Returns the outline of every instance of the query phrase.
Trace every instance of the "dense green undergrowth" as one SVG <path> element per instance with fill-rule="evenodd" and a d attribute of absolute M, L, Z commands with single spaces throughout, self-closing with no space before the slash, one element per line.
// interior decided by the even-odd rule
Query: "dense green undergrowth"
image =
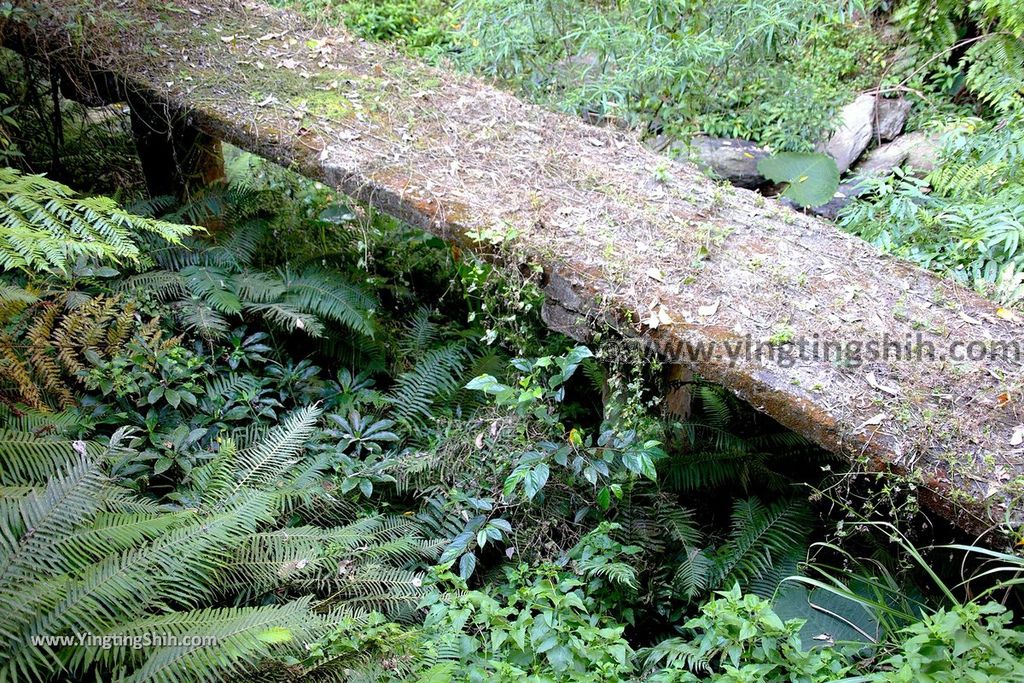
<path fill-rule="evenodd" d="M 951 680 L 969 671 L 1003 681 L 1021 675 L 1022 637 L 989 591 L 965 602 L 898 531 L 861 520 L 854 548 L 874 547 L 881 564 L 864 563 L 823 539 L 838 538 L 807 495 L 833 465 L 826 455 L 761 418 L 714 386 L 694 384 L 694 412 L 683 422 L 659 413 L 656 376 L 639 349 L 609 344 L 593 352 L 541 331 L 529 282 L 510 282 L 434 239 L 346 204 L 317 187 L 240 156 L 232 165 L 240 184 L 216 189 L 175 210 L 162 200 L 138 208 L 162 211 L 162 222 L 143 216 L 100 229 L 118 211 L 37 176 L 4 175 L 6 272 L 3 277 L 2 529 L 3 675 L 8 680 L 55 680 L 63 670 L 78 678 L 208 680 L 219 677 L 292 680 L 513 681 L 864 680 Z M 27 258 L 12 225 L 65 243 Z M 96 232 L 82 233 L 61 217 L 75 216 L 79 202 L 91 207 Z M 130 245 L 123 252 L 75 251 L 82 240 Z M 40 643 L 39 637 L 84 634 L 96 641 Z M 995 555 L 1002 572 L 1020 571 L 1019 557 Z M 166 640 L 186 636 L 210 639 L 201 647 Z M 217 225 L 208 237 L 182 223 Z M 528 346 L 509 354 L 502 339 Z"/>
<path fill-rule="evenodd" d="M 229 182 L 181 200 L 138 200 L 123 124 L 115 115 L 88 124 L 75 104 L 51 112 L 42 95 L 0 117 L 5 162 L 22 170 L 0 169 L 0 634 L 0 680 L 579 681 L 1024 681 L 1024 633 L 1018 625 L 1021 558 L 1009 537 L 1000 551 L 965 545 L 918 514 L 913 481 L 851 469 L 699 377 L 685 385 L 693 400 L 686 416 L 668 413 L 663 368 L 609 330 L 589 348 L 543 329 L 538 287 L 295 175 L 236 152 L 229 154 Z M 882 47 L 857 8 L 624 2 L 584 6 L 471 0 L 457 5 L 347 2 L 333 9 L 368 37 L 404 41 L 410 50 L 470 62 L 537 94 L 681 133 L 710 125 L 796 150 L 826 123 L 827 109 L 862 85 Z M 1010 111 L 1003 126 L 991 118 L 999 103 L 969 99 L 946 107 L 955 121 L 943 163 L 925 182 L 903 175 L 888 179 L 843 218 L 853 230 L 934 267 L 991 283 L 1008 302 L 1019 296 L 1003 270 L 1017 259 L 1010 214 L 993 233 L 974 214 L 1019 206 L 1019 126 Z M 615 61 L 656 46 L 641 92 L 614 89 L 639 59 L 577 86 L 611 89 L 596 101 L 557 84 L 566 56 Z M 816 94 L 788 110 L 772 84 L 781 66 Z M 683 66 L 702 78 L 700 89 L 672 90 Z M 14 74 L 4 86 L 12 103 L 29 87 Z M 695 54 L 685 63 L 668 59 L 689 37 Z M 55 178 L 122 199 L 78 195 Z M 909 4 L 902 19 L 908 31 L 925 32 Z M 834 77 L 811 74 L 822 61 L 836 62 Z M 965 10 L 939 5 L 957 28 Z M 991 3 L 974 3 L 971 12 L 1011 11 Z M 509 12 L 504 21 L 482 25 L 491 10 Z M 57 115 L 66 138 L 47 132 Z"/>

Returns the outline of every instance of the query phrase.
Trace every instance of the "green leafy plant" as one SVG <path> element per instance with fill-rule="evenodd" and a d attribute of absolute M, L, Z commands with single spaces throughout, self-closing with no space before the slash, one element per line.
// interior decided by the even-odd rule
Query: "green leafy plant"
<path fill-rule="evenodd" d="M 438 653 L 465 653 L 460 656 L 435 663 L 430 674 L 436 676 L 442 669 L 451 681 L 471 681 L 495 677 L 499 680 L 512 680 L 517 677 L 535 676 L 539 680 L 590 682 L 618 680 L 630 673 L 632 649 L 622 637 L 623 629 L 593 613 L 579 581 L 550 567 L 532 570 L 525 566 L 506 569 L 507 585 L 495 594 L 473 591 L 457 596 L 451 601 L 442 601 L 439 594 L 433 594 L 420 603 L 429 610 L 423 625 L 428 635 L 424 646 Z"/>
<path fill-rule="evenodd" d="M 797 680 L 823 683 L 840 680 L 851 668 L 845 658 L 831 648 L 806 649 L 798 636 L 803 623 L 799 620 L 784 621 L 773 612 L 769 603 L 753 594 L 743 595 L 737 585 L 701 606 L 700 615 L 683 625 L 689 636 L 666 640 L 643 652 L 645 669 L 652 674 L 649 680 L 661 682 L 682 683 L 695 682 L 709 676 L 714 680 L 779 682 Z"/>
<path fill-rule="evenodd" d="M 783 152 L 760 160 L 757 165 L 758 171 L 773 182 L 787 184 L 781 196 L 789 198 L 803 207 L 814 207 L 829 202 L 839 185 L 839 173 L 834 160 L 826 154 Z"/>
<path fill-rule="evenodd" d="M 0 552 L 0 604 L 4 605 L 3 630 L 8 634 L 0 658 L 4 678 L 48 680 L 55 671 L 97 671 L 113 677 L 146 678 L 159 671 L 164 680 L 198 680 L 253 671 L 270 659 L 302 653 L 302 645 L 332 627 L 336 617 L 314 611 L 311 594 L 320 589 L 336 615 L 370 604 L 396 608 L 414 595 L 419 575 L 387 563 L 404 564 L 426 552 L 407 521 L 367 518 L 346 527 L 318 527 L 284 523 L 299 501 L 331 502 L 315 485 L 324 470 L 323 461 L 312 460 L 294 467 L 319 413 L 311 409 L 297 412 L 253 447 L 238 450 L 227 440 L 209 463 L 195 470 L 192 485 L 175 496 L 182 505 L 167 507 L 133 496 L 105 475 L 103 460 L 133 446 L 123 430 L 96 457 L 92 447 L 74 442 L 31 439 L 7 442 L 10 457 L 22 466 L 2 470 L 6 488 L 0 509 L 4 542 Z M 248 604 L 230 608 L 213 607 L 226 595 L 249 596 Z M 207 636 L 204 647 L 169 640 L 175 635 Z M 136 648 L 131 637 L 147 635 L 151 644 Z M 38 637 L 68 636 L 39 647 Z M 75 632 L 97 637 L 99 644 L 78 640 Z"/>
<path fill-rule="evenodd" d="M 909 626 L 900 634 L 903 638 L 899 651 L 879 663 L 880 671 L 861 677 L 853 678 L 852 681 L 895 682 L 925 681 L 930 682 L 968 680 L 997 682 L 1024 677 L 1024 632 L 1010 626 L 1013 614 L 997 603 L 989 603 L 984 605 L 972 604 L 940 610 Z"/>
<path fill-rule="evenodd" d="M 978 98 L 1001 114 L 1006 115 L 1020 109 L 1024 87 L 1024 49 L 1020 40 L 1024 33 L 1024 14 L 1017 4 L 998 0 L 983 0 L 967 3 L 944 0 L 925 2 L 921 0 L 908 0 L 898 5 L 893 13 L 893 21 L 911 36 L 920 55 L 921 65 L 902 80 L 917 86 L 923 80 L 941 71 L 947 60 L 942 58 L 957 50 L 962 51 L 961 72 L 956 80 L 958 86 L 962 84 Z M 965 36 L 967 25 L 976 26 L 976 35 Z"/>
<path fill-rule="evenodd" d="M 688 2 L 621 2 L 609 5 L 578 4 L 561 0 L 539 3 L 516 0 L 464 0 L 454 6 L 460 29 L 455 33 L 456 62 L 515 85 L 541 101 L 593 117 L 625 121 L 649 132 L 684 138 L 695 132 L 748 138 L 781 150 L 808 151 L 829 130 L 833 113 L 861 78 L 866 86 L 878 61 L 864 58 L 875 51 L 869 32 L 849 21 L 860 3 L 818 4 L 789 0 L 704 3 L 697 12 Z"/>
<path fill-rule="evenodd" d="M 998 297 L 1001 303 L 1012 304 L 1024 298 L 1019 276 L 1024 260 L 1020 239 L 1024 225 L 1024 201 L 1020 171 L 1024 148 L 1020 114 L 1015 114 L 1002 123 L 984 123 L 976 119 L 966 119 L 947 133 L 938 166 L 924 180 L 900 170 L 888 177 L 862 180 L 868 198 L 853 203 L 840 213 L 840 225 L 884 249 Z"/>
<path fill-rule="evenodd" d="M 12 168 L 0 168 L 0 196 L 4 199 L 0 211 L 0 267 L 6 270 L 16 269 L 32 274 L 48 273 L 59 274 L 68 273 L 79 258 L 86 258 L 109 263 L 137 263 L 144 258 L 138 242 L 143 234 L 154 234 L 172 244 L 179 244 L 198 228 L 142 217 L 125 211 L 107 197 L 79 197 L 68 187 L 38 175 L 25 175 Z"/>

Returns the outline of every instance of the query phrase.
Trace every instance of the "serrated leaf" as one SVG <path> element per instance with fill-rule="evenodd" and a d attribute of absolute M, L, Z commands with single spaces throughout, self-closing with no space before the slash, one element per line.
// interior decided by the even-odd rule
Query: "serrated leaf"
<path fill-rule="evenodd" d="M 283 627 L 270 627 L 256 634 L 257 639 L 265 643 L 276 644 L 287 642 L 292 639 L 292 631 Z"/>

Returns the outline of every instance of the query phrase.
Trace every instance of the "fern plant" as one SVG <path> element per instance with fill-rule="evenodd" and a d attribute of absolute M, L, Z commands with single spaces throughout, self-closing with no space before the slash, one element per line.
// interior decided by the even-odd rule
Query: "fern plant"
<path fill-rule="evenodd" d="M 910 75 L 919 79 L 941 69 L 947 60 L 939 58 L 961 49 L 965 86 L 981 101 L 1003 116 L 1011 115 L 1024 105 L 1024 12 L 1018 3 L 1001 0 L 982 0 L 966 3 L 955 0 L 906 0 L 895 9 L 892 20 L 909 34 L 919 48 L 922 65 Z M 979 35 L 964 38 L 966 24 L 974 24 Z"/>
<path fill-rule="evenodd" d="M 0 268 L 35 274 L 66 274 L 78 259 L 85 258 L 108 263 L 139 263 L 143 258 L 139 243 L 140 236 L 148 234 L 157 236 L 171 244 L 179 244 L 198 228 L 139 216 L 122 209 L 111 199 L 102 197 L 79 197 L 68 187 L 38 175 L 25 175 L 12 168 L 0 168 L 0 196 L 4 200 L 0 210 Z"/>
<path fill-rule="evenodd" d="M 129 436 L 120 430 L 103 449 L 78 441 L 43 440 L 27 435 L 5 438 L 4 490 L 0 502 L 0 628 L 6 634 L 0 654 L 0 679 L 49 681 L 60 671 L 119 680 L 203 681 L 215 678 L 255 676 L 275 660 L 303 655 L 303 644 L 327 632 L 344 614 L 357 615 L 369 609 L 402 611 L 416 604 L 423 580 L 408 567 L 437 549 L 419 538 L 407 518 L 366 517 L 342 526 L 314 526 L 301 520 L 338 519 L 335 503 L 320 485 L 325 463 L 300 457 L 320 412 L 309 408 L 291 415 L 253 446 L 238 450 L 229 439 L 207 464 L 195 470 L 191 485 L 174 496 L 175 504 L 163 505 L 136 497 L 107 477 L 103 461 L 132 446 Z M 182 637 L 204 638 L 200 647 Z M 65 636 L 66 640 L 40 641 L 48 636 Z M 220 607 L 228 599 L 237 606 Z"/>
<path fill-rule="evenodd" d="M 333 322 L 364 335 L 373 336 L 376 325 L 372 316 L 377 306 L 373 296 L 337 272 L 311 267 L 296 271 L 285 268 L 273 273 L 252 267 L 256 247 L 266 227 L 266 221 L 258 217 L 240 218 L 234 226 L 225 226 L 212 244 L 187 239 L 179 246 L 171 244 L 155 244 L 151 252 L 159 268 L 134 275 L 119 283 L 120 289 L 146 295 L 160 303 L 169 305 L 185 328 L 207 339 L 223 338 L 235 323 L 246 316 L 254 317 L 278 328 L 319 336 L 324 333 L 324 322 Z"/>
<path fill-rule="evenodd" d="M 165 339 L 158 319 L 154 318 L 143 324 L 136 317 L 136 305 L 122 295 L 104 296 L 90 296 L 82 292 L 66 291 L 39 301 L 6 329 L 0 329 L 0 376 L 8 385 L 0 393 L 5 400 L 44 410 L 53 408 L 64 409 L 72 407 L 77 401 L 75 391 L 80 390 L 87 371 L 100 361 L 109 359 L 122 352 L 126 345 L 134 339 L 153 346 L 172 344 L 177 340 Z"/>
<path fill-rule="evenodd" d="M 862 180 L 869 193 L 840 212 L 840 226 L 891 252 L 955 279 L 1010 305 L 1024 298 L 1018 274 L 1024 265 L 1021 237 L 1024 233 L 1024 175 L 1020 172 L 1024 161 L 1024 118 L 1018 110 L 999 122 L 986 122 L 976 118 L 960 119 L 944 137 L 944 146 L 935 170 L 922 180 L 900 170 L 888 177 Z"/>
<path fill-rule="evenodd" d="M 468 353 L 464 345 L 457 342 L 426 351 L 411 369 L 396 377 L 395 385 L 384 399 L 391 407 L 392 413 L 399 422 L 406 425 L 422 425 L 425 421 L 436 419 L 436 406 L 455 393 L 462 385 L 462 373 L 466 366 Z"/>
<path fill-rule="evenodd" d="M 806 470 L 818 462 L 834 458 L 801 436 L 783 429 L 755 415 L 752 410 L 720 386 L 698 381 L 692 383 L 693 415 L 684 422 L 675 422 L 671 426 L 679 446 L 660 467 L 660 479 L 667 490 L 683 494 L 737 487 L 743 492 L 760 491 L 775 493 L 785 490 L 789 485 L 788 471 L 798 468 Z"/>

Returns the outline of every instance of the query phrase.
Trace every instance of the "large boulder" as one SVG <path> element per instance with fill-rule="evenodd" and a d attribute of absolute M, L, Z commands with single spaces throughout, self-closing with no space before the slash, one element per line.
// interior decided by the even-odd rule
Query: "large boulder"
<path fill-rule="evenodd" d="M 854 174 L 874 176 L 886 175 L 896 168 L 905 165 L 922 175 L 926 174 L 934 169 L 941 149 L 941 133 L 928 134 L 922 131 L 915 131 L 875 148 L 859 163 L 853 168 Z"/>
<path fill-rule="evenodd" d="M 834 159 L 840 173 L 846 172 L 860 156 L 871 141 L 874 125 L 875 97 L 871 95 L 860 95 L 854 101 L 843 108 L 839 117 L 839 126 L 825 145 L 823 151 Z"/>
<path fill-rule="evenodd" d="M 894 141 L 884 144 L 872 150 L 857 164 L 853 168 L 853 174 L 864 176 L 881 176 L 889 174 L 893 170 L 903 165 L 909 154 L 911 144 L 906 143 L 904 138 L 900 138 Z M 909 138 L 912 134 L 904 137 Z"/>
<path fill-rule="evenodd" d="M 764 184 L 767 180 L 758 172 L 757 165 L 761 158 L 769 156 L 768 152 L 747 140 L 732 138 L 719 138 L 700 135 L 691 139 L 688 150 L 684 142 L 675 143 L 670 147 L 682 155 L 691 155 L 697 164 L 717 176 L 737 186 L 750 189 L 756 188 Z"/>
<path fill-rule="evenodd" d="M 905 144 L 910 148 L 905 161 L 905 165 L 923 174 L 929 173 L 936 167 L 942 147 L 942 133 L 927 134 L 921 131 L 916 131 L 900 138 L 906 140 Z"/>
<path fill-rule="evenodd" d="M 886 142 L 893 140 L 902 133 L 907 121 L 912 104 L 904 98 L 890 99 L 877 98 L 875 115 L 875 132 L 879 139 Z"/>

